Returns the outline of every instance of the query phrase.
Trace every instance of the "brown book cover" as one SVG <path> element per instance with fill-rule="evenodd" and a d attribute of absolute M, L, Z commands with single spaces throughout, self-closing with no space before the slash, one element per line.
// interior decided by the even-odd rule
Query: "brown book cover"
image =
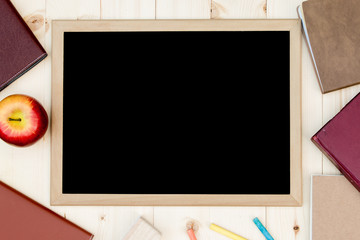
<path fill-rule="evenodd" d="M 298 9 L 298 12 L 303 24 L 304 31 L 307 42 L 313 61 L 322 93 L 326 93 L 360 83 L 360 30 L 359 26 L 360 20 L 360 16 L 359 12 L 360 6 L 360 1 L 356 0 L 322 0 L 320 1 L 304 1 Z"/>
<path fill-rule="evenodd" d="M 0 91 L 33 67 L 47 56 L 47 54 L 41 45 L 15 8 L 9 0 L 0 0 L 0 67 Z"/>
<path fill-rule="evenodd" d="M 360 235 L 360 203 L 360 193 L 348 182 L 344 176 L 338 175 L 312 175 L 311 194 L 311 216 L 310 221 L 311 233 L 310 240 L 337 240 L 341 239 L 352 240 L 358 240 Z"/>
<path fill-rule="evenodd" d="M 47 208 L 43 206 L 7 185 L 0 181 L 0 239 L 9 240 L 91 240 L 93 235 L 74 224 Z"/>

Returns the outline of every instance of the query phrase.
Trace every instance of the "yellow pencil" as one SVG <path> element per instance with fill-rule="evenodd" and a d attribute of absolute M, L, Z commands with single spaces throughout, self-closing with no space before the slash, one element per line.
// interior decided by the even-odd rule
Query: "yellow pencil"
<path fill-rule="evenodd" d="M 247 239 L 231 232 L 215 224 L 211 224 L 210 227 L 210 229 L 229 238 L 235 240 L 247 240 Z"/>

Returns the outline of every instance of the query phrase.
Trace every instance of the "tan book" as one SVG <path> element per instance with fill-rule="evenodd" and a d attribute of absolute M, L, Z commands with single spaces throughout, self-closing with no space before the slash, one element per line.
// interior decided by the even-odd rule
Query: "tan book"
<path fill-rule="evenodd" d="M 307 41 L 310 52 L 314 65 L 322 93 L 326 93 L 360 83 L 360 30 L 359 26 L 360 22 L 360 1 L 356 0 L 321 0 L 317 1 L 311 0 L 302 3 L 298 8 L 298 12 L 303 24 L 304 34 Z"/>
<path fill-rule="evenodd" d="M 356 240 L 360 239 L 360 194 L 344 176 L 340 175 L 316 175 L 312 177 L 311 204 L 311 240 L 337 240 L 341 239 L 352 240 Z"/>

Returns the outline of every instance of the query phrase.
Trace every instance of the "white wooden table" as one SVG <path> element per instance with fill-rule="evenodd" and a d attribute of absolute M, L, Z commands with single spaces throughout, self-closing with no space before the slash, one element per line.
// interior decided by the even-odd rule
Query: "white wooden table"
<path fill-rule="evenodd" d="M 330 163 L 310 141 L 310 137 L 332 117 L 353 97 L 360 91 L 360 85 L 322 95 L 318 85 L 306 44 L 303 39 L 302 74 L 302 130 L 303 192 L 304 202 L 303 207 L 141 207 L 49 207 L 50 175 L 50 131 L 36 144 L 27 148 L 17 148 L 0 141 L 0 179 L 96 235 L 94 240 L 120 240 L 140 214 L 162 232 L 164 240 L 188 240 L 185 229 L 186 223 L 194 219 L 199 226 L 197 234 L 199 240 L 224 240 L 228 239 L 209 230 L 209 224 L 213 222 L 250 239 L 259 240 L 265 239 L 252 222 L 253 217 L 258 217 L 269 230 L 276 240 L 309 240 L 309 229 L 310 213 L 309 204 L 310 174 L 339 174 L 338 170 Z M 27 22 L 50 56 L 33 69 L 0 92 L 0 99 L 15 93 L 27 94 L 36 98 L 42 103 L 49 114 L 51 110 L 51 24 L 52 19 L 209 19 L 232 18 L 238 19 L 251 18 L 297 18 L 296 7 L 303 1 L 299 0 L 30 0 L 11 0 Z M 212 51 L 221 51 L 221 47 L 214 42 Z M 275 77 L 270 75 L 266 81 L 276 81 Z M 201 187 L 202 183 L 193 183 L 194 188 Z M 262 44 L 267 44 L 265 38 Z M 256 158 L 255 154 L 250 157 Z"/>

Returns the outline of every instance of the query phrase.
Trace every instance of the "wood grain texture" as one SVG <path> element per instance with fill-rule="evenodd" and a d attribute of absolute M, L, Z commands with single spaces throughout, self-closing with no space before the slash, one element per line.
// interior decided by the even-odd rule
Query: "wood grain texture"
<path fill-rule="evenodd" d="M 151 225 L 144 219 L 140 217 L 136 222 L 122 240 L 136 240 L 140 239 L 145 240 L 160 240 L 161 238 L 161 233 Z"/>
<path fill-rule="evenodd" d="M 49 207 L 50 181 L 50 133 L 48 132 L 41 141 L 26 149 L 12 147 L 0 140 L 0 179 L 8 183 L 57 212 L 72 220 L 95 234 L 95 240 L 106 240 L 121 239 L 140 215 L 144 216 L 162 232 L 164 240 L 181 240 L 186 239 L 185 224 L 189 221 L 195 221 L 199 229 L 196 233 L 199 240 L 224 240 L 228 238 L 213 234 L 208 228 L 209 222 L 213 222 L 253 239 L 262 239 L 256 227 L 249 224 L 254 216 L 258 216 L 276 240 L 309 240 L 309 187 L 311 174 L 329 173 L 332 166 L 327 166 L 328 162 L 310 141 L 310 137 L 321 127 L 325 120 L 330 118 L 338 109 L 346 104 L 360 89 L 358 85 L 343 90 L 337 91 L 327 99 L 321 94 L 305 42 L 303 40 L 302 59 L 302 142 L 303 186 L 304 202 L 302 207 L 293 208 L 239 207 L 70 207 Z M 45 16 L 45 26 L 41 26 L 34 32 L 50 55 L 45 61 L 23 76 L 0 93 L 0 99 L 15 93 L 25 93 L 35 96 L 45 107 L 50 114 L 51 95 L 50 91 L 51 81 L 51 20 L 56 19 L 145 19 L 166 18 L 170 19 L 193 18 L 232 18 L 236 19 L 253 18 L 297 18 L 296 8 L 303 0 L 267 0 L 265 8 L 265 2 L 258 0 L 206 0 L 202 1 L 178 0 L 94 0 L 89 1 L 81 0 L 64 1 L 56 0 L 12 0 L 23 17 L 41 14 Z M 205 178 L 203 182 L 191 183 L 194 188 L 199 187 L 209 181 Z M 214 52 L 219 47 L 214 45 Z M 268 12 L 263 16 L 264 9 Z M 248 229 L 242 229 L 243 224 Z"/>
<path fill-rule="evenodd" d="M 48 199 L 48 181 L 49 157 L 50 131 L 47 131 L 43 138 L 42 138 L 30 148 L 19 148 L 8 145 L 1 141 L 0 150 L 0 172 L 0 179 L 3 175 L 7 176 L 7 183 L 15 187 L 40 203 L 47 203 Z M 49 102 L 45 102 L 46 97 L 50 89 L 48 84 L 48 80 L 45 76 L 45 67 L 48 60 L 47 58 L 25 74 L 10 85 L 0 93 L 0 100 L 12 94 L 20 93 L 31 96 L 38 100 L 44 107 L 49 114 L 50 108 Z M 45 26 L 42 24 L 36 24 L 36 21 L 40 21 L 43 19 L 45 10 L 45 0 L 36 0 L 32 3 L 22 0 L 11 1 L 20 14 L 25 19 L 29 19 L 33 16 L 37 16 L 27 23 L 34 25 L 30 26 L 34 29 L 34 33 L 40 43 L 44 46 L 45 34 Z M 36 191 L 30 189 L 34 186 L 39 186 Z M 2 168 L 3 164 L 10 168 Z"/>
<path fill-rule="evenodd" d="M 215 0 L 211 2 L 211 18 L 214 19 L 240 19 L 238 18 L 245 19 L 263 19 L 267 18 L 267 1 L 265 0 L 242 1 L 232 0 Z"/>
<path fill-rule="evenodd" d="M 114 1 L 110 1 L 104 0 L 106 1 L 100 1 L 100 13 L 101 19 L 155 19 L 155 6 L 156 0 L 140 0 Z"/>
<path fill-rule="evenodd" d="M 313 145 L 310 141 L 311 136 L 316 132 L 318 127 L 322 125 L 322 95 L 318 85 L 314 70 L 304 38 L 303 37 L 302 62 L 302 151 L 303 173 L 303 207 L 291 209 L 287 208 L 267 208 L 267 220 L 268 228 L 272 229 L 275 239 L 291 240 L 300 239 L 309 239 L 309 227 L 310 217 L 309 210 L 303 210 L 310 208 L 309 200 L 310 194 L 310 178 L 312 173 L 322 172 L 322 154 L 315 150 Z M 296 7 L 303 1 L 295 0 L 288 1 L 276 0 L 267 0 L 268 12 L 268 18 L 274 18 L 278 19 L 285 18 L 298 18 L 296 11 Z"/>
<path fill-rule="evenodd" d="M 209 0 L 181 0 L 183 1 L 175 0 L 156 0 L 156 19 L 210 19 L 210 9 L 211 5 Z"/>

